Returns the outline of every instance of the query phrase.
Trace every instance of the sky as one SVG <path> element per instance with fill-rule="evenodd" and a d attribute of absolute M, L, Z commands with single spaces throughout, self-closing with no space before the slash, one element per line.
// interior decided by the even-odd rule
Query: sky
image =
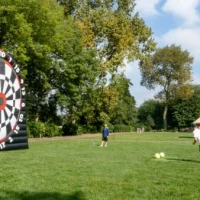
<path fill-rule="evenodd" d="M 193 84 L 200 84 L 200 0 L 135 0 L 136 4 L 135 11 L 139 12 L 140 16 L 145 22 L 148 27 L 151 27 L 153 34 L 152 36 L 157 44 L 157 47 L 161 48 L 167 46 L 174 44 L 177 46 L 181 46 L 182 50 L 187 50 L 194 59 L 192 67 Z M 159 91 L 159 87 L 154 90 L 148 90 L 144 87 L 140 85 L 141 77 L 140 72 L 138 66 L 138 62 L 134 62 L 126 64 L 125 71 L 126 77 L 130 79 L 133 85 L 130 89 L 131 95 L 135 97 L 136 103 L 137 108 L 145 101 L 149 99 L 154 99 L 154 95 Z"/>

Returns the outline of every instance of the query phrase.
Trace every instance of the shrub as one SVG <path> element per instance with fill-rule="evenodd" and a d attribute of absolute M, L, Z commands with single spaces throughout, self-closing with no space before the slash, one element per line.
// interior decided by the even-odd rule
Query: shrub
<path fill-rule="evenodd" d="M 150 126 L 146 126 L 148 127 L 145 127 L 144 131 L 147 132 L 151 132 L 152 130 L 152 128 Z"/>
<path fill-rule="evenodd" d="M 97 133 L 98 131 L 96 126 L 90 125 L 87 127 L 87 132 L 90 133 Z"/>
<path fill-rule="evenodd" d="M 114 125 L 114 129 L 113 132 L 130 132 L 132 130 L 131 126 L 123 125 Z"/>
<path fill-rule="evenodd" d="M 28 121 L 27 124 L 27 134 L 30 139 L 32 137 L 37 138 L 46 137 L 61 136 L 62 134 L 62 129 L 61 129 L 56 125 L 52 123 L 47 122 L 47 123 L 38 122 L 34 121 Z"/>
<path fill-rule="evenodd" d="M 64 124 L 62 128 L 63 131 L 63 135 L 78 135 L 82 134 L 82 130 L 81 126 L 77 125 L 79 124 L 74 124 L 69 123 L 65 124 Z"/>
<path fill-rule="evenodd" d="M 62 134 L 62 129 L 61 129 L 56 125 L 52 123 L 47 123 L 49 122 L 45 123 L 45 132 L 44 136 L 47 137 L 61 136 Z"/>
<path fill-rule="evenodd" d="M 32 121 L 28 121 L 27 124 L 27 132 L 29 137 L 39 138 L 40 137 L 44 137 L 45 133 L 45 124 L 41 122 Z"/>
<path fill-rule="evenodd" d="M 114 125 L 113 125 L 110 123 L 108 123 L 108 127 L 110 132 L 114 132 Z"/>

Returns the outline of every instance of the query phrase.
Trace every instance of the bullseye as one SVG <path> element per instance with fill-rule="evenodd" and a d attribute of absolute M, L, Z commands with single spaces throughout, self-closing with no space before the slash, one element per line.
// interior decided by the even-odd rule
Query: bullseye
<path fill-rule="evenodd" d="M 6 99 L 5 94 L 1 93 L 0 94 L 0 112 L 2 109 L 3 111 L 6 105 Z"/>

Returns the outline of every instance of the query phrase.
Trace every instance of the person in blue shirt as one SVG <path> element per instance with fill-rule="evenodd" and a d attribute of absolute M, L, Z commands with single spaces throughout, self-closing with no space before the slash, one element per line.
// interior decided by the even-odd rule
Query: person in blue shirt
<path fill-rule="evenodd" d="M 107 125 L 106 123 L 102 131 L 102 141 L 100 147 L 103 147 L 103 144 L 106 148 L 107 146 L 108 139 L 109 133 L 109 127 L 108 129 Z M 105 142 L 105 146 L 104 144 Z"/>

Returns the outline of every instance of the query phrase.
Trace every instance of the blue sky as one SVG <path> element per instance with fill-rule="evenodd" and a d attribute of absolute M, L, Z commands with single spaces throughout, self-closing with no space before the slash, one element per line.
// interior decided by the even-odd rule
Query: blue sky
<path fill-rule="evenodd" d="M 200 84 L 200 0 L 135 0 L 136 4 L 135 10 L 139 13 L 141 17 L 145 22 L 147 26 L 152 28 L 154 38 L 158 45 L 157 46 L 161 48 L 168 45 L 174 44 L 179 46 L 180 45 L 183 50 L 187 50 L 194 58 L 194 62 L 192 66 L 193 78 L 194 79 L 193 84 Z M 136 105 L 139 106 L 146 100 L 155 98 L 154 97 L 159 88 L 149 91 L 144 87 L 140 85 L 141 78 L 140 73 L 137 62 L 133 62 L 126 65 L 125 72 L 126 76 L 130 79 L 133 85 L 130 89 L 131 95 L 135 97 Z"/>

